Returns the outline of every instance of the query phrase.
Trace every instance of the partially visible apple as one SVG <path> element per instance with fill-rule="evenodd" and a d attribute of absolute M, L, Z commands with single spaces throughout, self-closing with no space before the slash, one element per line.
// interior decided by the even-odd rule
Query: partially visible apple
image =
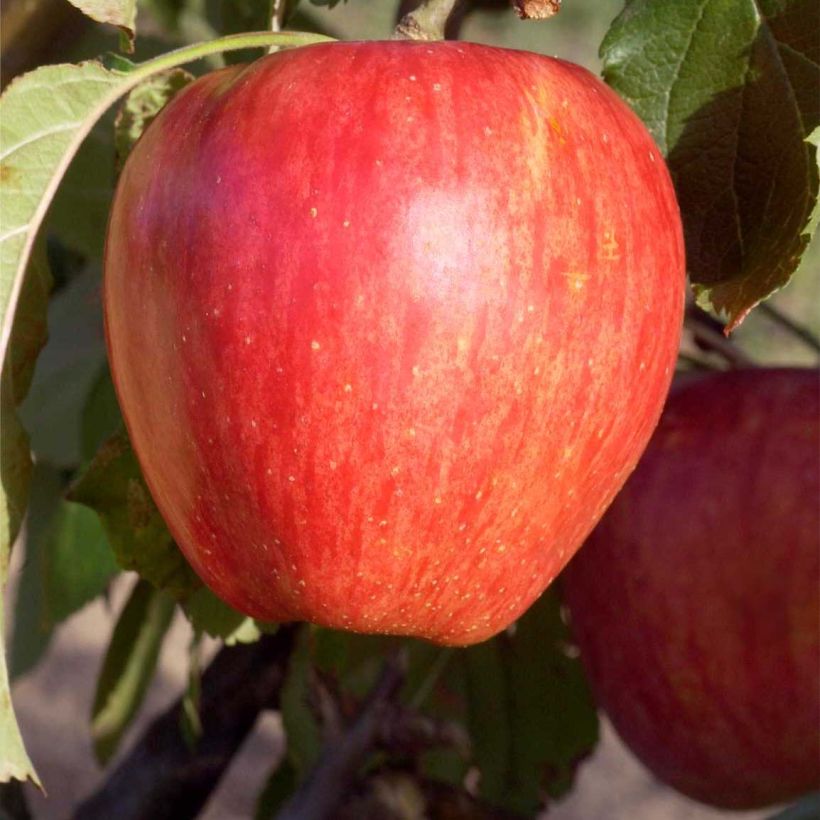
<path fill-rule="evenodd" d="M 673 391 L 657 431 L 637 469 L 562 578 L 573 627 L 595 693 L 622 738 L 656 775 L 690 797 L 718 806 L 739 809 L 769 805 L 820 788 L 820 371 L 759 369 L 712 375 Z"/>
<path fill-rule="evenodd" d="M 393 42 L 317 44 L 204 76 L 181 92 L 150 126 L 127 161 L 114 201 L 105 256 L 105 312 L 112 373 L 133 444 L 159 509 L 194 568 L 217 594 L 245 613 L 271 620 L 302 619 L 355 631 L 409 634 L 456 645 L 482 640 L 504 628 L 527 608 L 570 558 L 632 470 L 657 421 L 675 362 L 682 311 L 684 267 L 679 211 L 663 160 L 643 125 L 614 94 L 584 69 L 555 59 L 457 42 Z"/>

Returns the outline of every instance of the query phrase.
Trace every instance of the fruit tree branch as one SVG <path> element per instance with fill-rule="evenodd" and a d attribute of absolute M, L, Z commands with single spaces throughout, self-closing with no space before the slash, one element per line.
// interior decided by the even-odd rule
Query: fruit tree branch
<path fill-rule="evenodd" d="M 178 700 L 152 724 L 97 792 L 85 800 L 74 814 L 75 820 L 183 820 L 197 816 L 263 709 L 277 706 L 286 664 L 294 643 L 295 625 L 284 625 L 274 635 L 265 635 L 257 643 L 223 648 L 203 675 L 201 689 L 202 733 L 192 748 L 187 744 L 181 732 L 182 699 Z"/>
<path fill-rule="evenodd" d="M 359 768 L 377 744 L 384 720 L 390 709 L 390 701 L 398 691 L 404 679 L 404 665 L 398 656 L 388 660 L 383 673 L 355 720 L 345 734 L 326 746 L 317 764 L 303 785 L 299 788 L 277 816 L 277 820 L 323 820 L 332 816 L 355 781 Z"/>
<path fill-rule="evenodd" d="M 425 0 L 413 10 L 402 16 L 393 35 L 393 39 L 406 40 L 436 41 L 444 39 L 447 22 L 456 7 L 461 5 L 462 0 Z"/>

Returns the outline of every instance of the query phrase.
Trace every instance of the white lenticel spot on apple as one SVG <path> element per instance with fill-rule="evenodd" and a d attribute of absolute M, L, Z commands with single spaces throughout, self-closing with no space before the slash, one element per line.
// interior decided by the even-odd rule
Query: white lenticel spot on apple
<path fill-rule="evenodd" d="M 318 214 L 318 209 L 315 207 L 311 207 L 310 210 L 310 215 L 312 218 L 316 218 Z"/>
<path fill-rule="evenodd" d="M 310 345 L 312 350 L 314 351 L 318 351 L 319 350 L 321 346 L 319 342 L 315 340 L 312 340 Z"/>
<path fill-rule="evenodd" d="M 415 75 L 411 75 L 407 78 L 411 81 L 416 81 L 416 79 L 417 79 Z"/>
<path fill-rule="evenodd" d="M 288 476 L 288 481 L 291 482 L 295 482 L 296 480 L 295 476 L 291 475 Z"/>
<path fill-rule="evenodd" d="M 492 130 L 489 126 L 485 126 L 483 130 L 484 135 L 488 137 L 492 135 L 493 131 Z"/>
<path fill-rule="evenodd" d="M 343 226 L 344 228 L 348 228 L 350 225 L 350 220 L 344 220 L 343 222 Z"/>

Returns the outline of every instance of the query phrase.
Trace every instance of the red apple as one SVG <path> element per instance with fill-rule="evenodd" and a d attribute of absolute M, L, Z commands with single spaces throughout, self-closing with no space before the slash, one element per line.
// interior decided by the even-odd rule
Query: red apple
<path fill-rule="evenodd" d="M 725 808 L 752 808 L 787 800 L 820 786 L 820 371 L 783 369 L 745 371 L 713 375 L 673 391 L 657 432 L 634 474 L 563 576 L 573 627 L 598 700 L 627 744 L 657 776 L 694 799 Z"/>
<path fill-rule="evenodd" d="M 657 422 L 675 359 L 682 311 L 684 267 L 679 213 L 666 168 L 646 130 L 615 94 L 577 65 L 530 54 L 461 43 L 372 42 L 319 45 L 288 51 L 202 77 L 177 96 L 149 128 L 126 163 L 113 205 L 105 261 L 105 310 L 112 372 L 132 441 L 159 508 L 190 563 L 214 591 L 241 611 L 272 620 L 301 619 L 350 630 L 416 635 L 452 645 L 483 640 L 505 627 L 529 606 L 575 551 L 631 471 Z"/>

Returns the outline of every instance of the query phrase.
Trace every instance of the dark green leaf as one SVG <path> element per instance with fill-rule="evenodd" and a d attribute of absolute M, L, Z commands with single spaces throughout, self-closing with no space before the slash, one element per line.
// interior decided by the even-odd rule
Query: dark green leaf
<path fill-rule="evenodd" d="M 123 734 L 138 711 L 153 675 L 163 640 L 170 626 L 175 609 L 175 602 L 171 597 L 140 580 L 136 584 L 115 626 L 98 681 L 92 713 L 92 733 L 96 758 L 103 764 L 113 755 Z"/>
<path fill-rule="evenodd" d="M 295 649 L 291 654 L 281 696 L 281 713 L 287 741 L 287 756 L 293 765 L 300 781 L 304 779 L 319 757 L 322 741 L 320 727 L 310 701 L 310 691 L 313 673 L 310 629 L 306 626 L 300 632 Z"/>
<path fill-rule="evenodd" d="M 88 395 L 81 417 L 81 433 L 82 455 L 84 460 L 91 459 L 105 440 L 112 436 L 123 427 L 123 422 L 107 363 L 101 367 Z"/>
<path fill-rule="evenodd" d="M 108 439 L 89 466 L 73 486 L 69 494 L 70 499 L 94 509 L 100 517 L 119 564 L 123 569 L 134 570 L 157 587 L 181 598 L 200 588 L 201 583 L 174 542 L 148 491 L 126 433 L 120 432 Z"/>
<path fill-rule="evenodd" d="M 150 123 L 173 96 L 193 79 L 193 75 L 179 67 L 152 76 L 132 90 L 122 103 L 115 121 L 116 168 L 121 169 L 133 146 Z"/>
<path fill-rule="evenodd" d="M 79 149 L 67 170 L 50 206 L 46 222 L 46 229 L 50 235 L 55 234 L 70 248 L 81 253 L 86 259 L 97 263 L 101 260 L 109 212 L 113 194 L 115 162 L 113 131 L 113 113 L 108 113 L 97 123 Z"/>
<path fill-rule="evenodd" d="M 136 0 L 69 0 L 75 6 L 88 16 L 97 21 L 115 26 L 121 30 L 121 48 L 129 53 L 133 51 L 135 32 L 136 8 Z"/>
<path fill-rule="evenodd" d="M 785 284 L 796 268 L 809 239 L 807 225 L 819 190 L 815 148 L 805 140 L 820 121 L 820 5 L 814 0 L 630 0 L 603 41 L 604 77 L 641 116 L 667 157 L 683 215 L 689 272 L 699 302 L 727 317 L 729 328 L 736 327 L 757 303 Z"/>
<path fill-rule="evenodd" d="M 258 797 L 254 816 L 254 820 L 272 820 L 287 800 L 293 793 L 298 783 L 298 773 L 291 760 L 285 757 L 269 777 L 262 791 Z"/>
<path fill-rule="evenodd" d="M 362 698 L 371 690 L 382 670 L 384 659 L 391 646 L 395 645 L 397 639 L 378 635 L 364 635 L 322 628 L 310 627 L 311 657 L 317 668 L 333 676 L 344 691 L 357 698 Z"/>
<path fill-rule="evenodd" d="M 557 595 L 550 589 L 512 628 L 491 640 L 466 649 L 462 656 L 465 665 L 469 703 L 468 724 L 473 743 L 475 761 L 481 773 L 480 788 L 483 797 L 510 810 L 526 813 L 535 812 L 543 801 L 543 791 L 554 798 L 569 790 L 577 763 L 591 751 L 597 740 L 598 724 L 597 713 L 579 661 L 568 643 L 568 631 L 562 619 Z"/>
<path fill-rule="evenodd" d="M 240 643 L 251 643 L 257 641 L 263 632 L 269 633 L 275 630 L 276 625 L 259 622 L 239 612 L 213 594 L 209 589 L 203 586 L 186 598 L 182 605 L 185 613 L 196 633 L 205 633 L 212 637 L 222 639 L 228 646 Z"/>
<path fill-rule="evenodd" d="M 220 31 L 226 34 L 231 34 L 246 31 L 261 31 L 270 28 L 271 12 L 271 0 L 219 0 L 219 10 L 221 21 Z M 247 63 L 258 57 L 258 53 L 251 50 L 241 50 L 231 53 L 225 53 L 224 58 L 226 63 L 231 64 Z"/>
<path fill-rule="evenodd" d="M 37 465 L 34 475 L 25 543 L 25 560 L 20 577 L 15 606 L 14 630 L 11 642 L 9 665 L 12 678 L 24 673 L 35 665 L 47 645 L 56 626 L 104 591 L 118 569 L 97 515 L 87 508 L 65 501 L 62 496 L 64 487 L 57 471 L 45 465 Z"/>
<path fill-rule="evenodd" d="M 28 396 L 21 408 L 21 418 L 26 428 L 31 431 L 32 448 L 39 458 L 57 466 L 67 468 L 76 467 L 82 460 L 81 442 L 82 414 L 90 391 L 105 360 L 105 348 L 99 295 L 101 280 L 90 270 L 73 279 L 57 293 L 51 301 L 48 313 L 49 340 L 39 359 Z"/>

